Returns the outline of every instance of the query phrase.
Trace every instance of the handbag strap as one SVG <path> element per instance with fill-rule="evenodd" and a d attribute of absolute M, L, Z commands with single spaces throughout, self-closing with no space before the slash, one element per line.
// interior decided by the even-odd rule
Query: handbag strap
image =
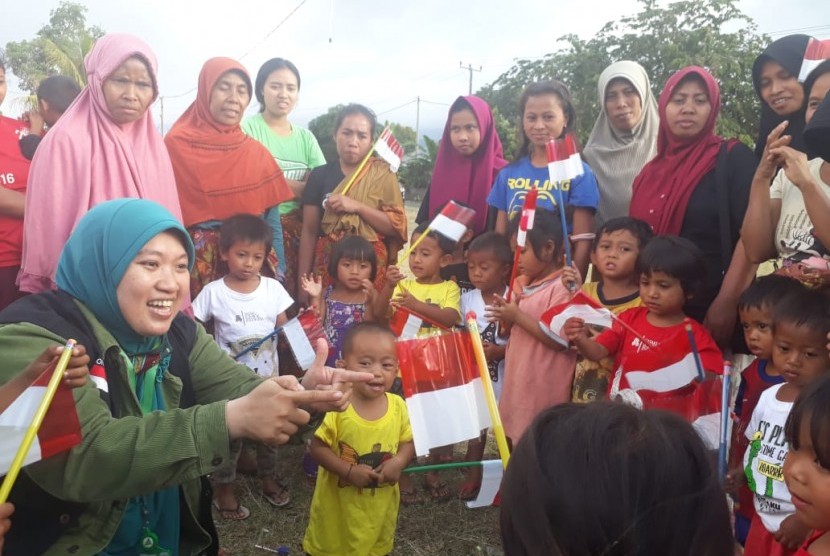
<path fill-rule="evenodd" d="M 721 245 L 721 258 L 722 274 L 725 274 L 730 265 L 733 251 L 732 230 L 731 230 L 729 193 L 727 179 L 727 171 L 728 141 L 722 141 L 716 162 L 715 175 L 718 203 L 718 217 Z"/>

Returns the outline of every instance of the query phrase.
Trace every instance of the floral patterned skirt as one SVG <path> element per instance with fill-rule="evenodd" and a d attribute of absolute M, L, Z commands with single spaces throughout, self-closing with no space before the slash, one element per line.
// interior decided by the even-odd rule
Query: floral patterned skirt
<path fill-rule="evenodd" d="M 284 285 L 289 294 L 295 299 L 298 289 L 298 281 L 297 270 L 299 266 L 299 248 L 300 238 L 302 231 L 302 216 L 301 209 L 297 208 L 291 212 L 281 215 L 281 221 L 283 233 L 283 239 L 285 263 L 285 281 Z"/>

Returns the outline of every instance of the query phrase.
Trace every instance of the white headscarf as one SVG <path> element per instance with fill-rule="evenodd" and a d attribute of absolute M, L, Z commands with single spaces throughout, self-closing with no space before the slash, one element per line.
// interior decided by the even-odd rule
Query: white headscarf
<path fill-rule="evenodd" d="M 601 111 L 582 154 L 595 174 L 599 188 L 600 197 L 596 220 L 597 226 L 612 218 L 628 215 L 632 191 L 632 183 L 642 168 L 656 154 L 656 141 L 659 125 L 659 116 L 656 102 L 651 90 L 649 77 L 642 66 L 632 61 L 620 61 L 610 65 L 601 73 L 598 83 L 598 95 Z M 605 110 L 605 94 L 610 81 L 618 78 L 625 79 L 633 85 L 640 97 L 642 108 L 641 119 L 630 132 L 623 132 L 612 126 Z"/>

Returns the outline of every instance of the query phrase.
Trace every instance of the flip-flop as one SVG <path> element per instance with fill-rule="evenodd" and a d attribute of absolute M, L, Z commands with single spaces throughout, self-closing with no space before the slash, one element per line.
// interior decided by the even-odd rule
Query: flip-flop
<path fill-rule="evenodd" d="M 266 501 L 275 507 L 283 507 L 289 504 L 291 500 L 290 495 L 288 491 L 288 487 L 277 481 L 278 490 L 274 491 L 268 491 L 262 490 L 261 494 Z"/>
<path fill-rule="evenodd" d="M 432 501 L 437 502 L 448 500 L 452 495 L 452 494 L 446 482 L 442 481 L 438 481 L 437 483 L 431 484 L 424 483 L 424 489 Z"/>
<path fill-rule="evenodd" d="M 247 519 L 250 515 L 250 510 L 238 503 L 235 508 L 221 508 L 215 500 L 212 503 L 213 508 L 217 510 L 222 519 L 230 521 L 242 521 Z"/>

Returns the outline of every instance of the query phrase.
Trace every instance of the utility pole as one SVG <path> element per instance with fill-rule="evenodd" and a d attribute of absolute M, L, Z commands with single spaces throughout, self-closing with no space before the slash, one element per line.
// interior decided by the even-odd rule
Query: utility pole
<path fill-rule="evenodd" d="M 415 141 L 415 155 L 417 155 L 419 151 L 419 128 L 420 106 L 420 96 L 416 96 L 416 119 L 415 136 L 416 134 Z"/>
<path fill-rule="evenodd" d="M 480 72 L 483 70 L 481 64 L 478 68 L 474 68 L 471 63 L 466 66 L 463 65 L 463 62 L 459 62 L 460 69 L 464 69 L 469 71 L 469 79 L 468 94 L 471 95 L 473 90 L 472 87 L 473 71 Z"/>

